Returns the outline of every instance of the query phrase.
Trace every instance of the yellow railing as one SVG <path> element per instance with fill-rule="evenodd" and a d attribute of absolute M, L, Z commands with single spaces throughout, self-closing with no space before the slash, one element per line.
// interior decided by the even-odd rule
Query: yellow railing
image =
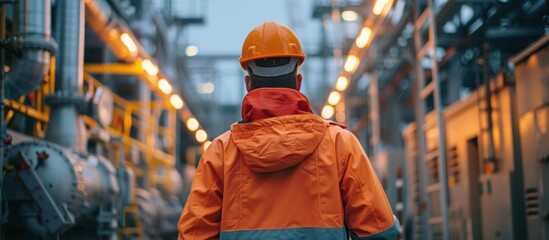
<path fill-rule="evenodd" d="M 159 184 L 166 185 L 170 185 L 168 171 L 175 166 L 175 137 L 176 111 L 167 102 L 129 102 L 117 95 L 113 94 L 114 109 L 112 125 L 103 128 L 112 136 L 122 138 L 127 164 L 137 175 L 143 177 L 147 174 L 151 186 Z M 44 102 L 45 96 L 53 93 L 55 84 L 55 58 L 52 57 L 49 73 L 44 78 L 44 84 L 36 91 L 18 100 L 3 99 L 7 111 L 4 121 L 7 125 L 13 120 L 16 112 L 20 113 L 35 120 L 33 132 L 35 137 L 43 137 L 45 128 L 49 120 L 50 109 Z M 137 149 L 144 157 L 145 169 L 140 169 L 141 167 L 129 161 L 130 149 Z M 131 136 L 131 132 L 132 126 L 146 126 L 138 129 L 144 133 L 142 141 Z M 85 72 L 84 77 L 86 82 L 91 84 L 94 89 L 103 85 L 90 75 Z M 86 116 L 81 116 L 85 124 L 89 127 L 99 126 L 93 118 Z M 155 141 L 160 137 L 168 143 L 166 151 L 156 147 Z M 160 115 L 163 111 L 167 111 L 167 122 L 165 127 L 159 124 Z M 140 119 L 138 112 L 147 108 L 151 115 L 145 119 Z M 116 166 L 119 162 L 118 156 L 114 156 L 113 162 Z M 159 169 L 163 169 L 164 175 L 158 176 Z M 24 103 L 26 99 L 28 103 Z"/>
<path fill-rule="evenodd" d="M 107 132 L 113 136 L 121 137 L 127 158 L 126 160 L 127 166 L 131 168 L 137 176 L 143 177 L 147 174 L 151 187 L 157 184 L 166 185 L 170 185 L 169 170 L 175 166 L 175 135 L 176 111 L 170 105 L 165 102 L 133 102 L 127 101 L 119 96 L 113 94 L 113 99 L 115 108 L 113 116 L 113 122 L 110 127 L 105 128 Z M 141 169 L 129 160 L 131 148 L 139 150 L 138 151 L 143 154 L 146 166 L 146 169 Z M 156 147 L 155 140 L 157 137 L 161 137 L 171 144 L 168 147 L 166 152 Z M 145 134 L 142 141 L 131 136 L 131 129 L 136 126 L 143 127 L 139 129 Z M 92 82 L 94 89 L 103 85 L 89 74 L 84 74 L 85 81 Z M 167 126 L 162 127 L 159 123 L 160 113 L 167 110 L 168 116 Z M 142 119 L 138 116 L 140 111 L 144 109 L 148 110 L 150 114 L 149 118 Z M 89 117 L 85 117 L 85 121 L 88 126 L 94 124 L 95 120 Z M 163 169 L 164 175 L 159 177 L 157 173 L 159 169 Z M 157 110 L 152 113 L 152 109 Z"/>

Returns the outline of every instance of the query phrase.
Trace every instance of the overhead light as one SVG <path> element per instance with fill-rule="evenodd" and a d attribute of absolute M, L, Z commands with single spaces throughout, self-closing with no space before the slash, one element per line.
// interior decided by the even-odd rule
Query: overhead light
<path fill-rule="evenodd" d="M 355 11 L 347 10 L 345 11 L 343 11 L 341 16 L 344 21 L 356 21 L 358 19 L 358 15 Z"/>
<path fill-rule="evenodd" d="M 332 91 L 329 96 L 328 99 L 328 104 L 333 105 L 335 105 L 340 101 L 341 97 L 340 93 L 336 91 Z"/>
<path fill-rule="evenodd" d="M 185 48 L 185 52 L 186 56 L 190 57 L 195 56 L 198 54 L 198 47 L 194 45 L 189 45 Z"/>
<path fill-rule="evenodd" d="M 173 107 L 177 109 L 181 109 L 182 108 L 184 104 L 183 101 L 178 95 L 174 94 L 170 96 L 170 102 Z"/>
<path fill-rule="evenodd" d="M 200 143 L 205 142 L 207 140 L 208 136 L 205 130 L 202 129 L 198 130 L 195 134 L 195 139 Z"/>
<path fill-rule="evenodd" d="M 206 141 L 205 141 L 203 145 L 203 149 L 205 152 L 210 145 L 211 145 L 212 141 L 208 141 L 210 140 Z"/>
<path fill-rule="evenodd" d="M 122 42 L 127 48 L 132 53 L 137 51 L 137 46 L 134 41 L 132 37 L 127 33 L 123 33 L 120 35 L 120 39 Z"/>
<path fill-rule="evenodd" d="M 338 91 L 342 91 L 346 90 L 347 87 L 349 82 L 347 77 L 343 76 L 340 76 L 337 80 L 336 84 L 336 88 Z"/>
<path fill-rule="evenodd" d="M 357 56 L 351 55 L 349 57 L 348 55 L 346 62 L 344 66 L 345 71 L 349 72 L 350 73 L 354 72 L 358 66 L 360 61 Z"/>
<path fill-rule="evenodd" d="M 372 30 L 368 27 L 363 27 L 359 35 L 356 39 L 355 44 L 356 42 L 357 47 L 362 48 L 364 48 L 370 41 L 372 34 Z"/>
<path fill-rule="evenodd" d="M 333 116 L 334 112 L 334 108 L 330 105 L 325 105 L 322 110 L 321 115 L 324 119 L 329 119 Z"/>
<path fill-rule="evenodd" d="M 380 15 L 385 7 L 389 2 L 389 0 L 377 0 L 373 8 L 373 13 L 377 15 Z"/>
<path fill-rule="evenodd" d="M 162 93 L 166 94 L 170 94 L 172 91 L 173 90 L 171 85 L 170 84 L 166 79 L 163 78 L 158 81 L 157 86 L 160 90 Z"/>
<path fill-rule="evenodd" d="M 156 76 L 158 73 L 158 68 L 151 60 L 147 59 L 146 59 L 141 62 L 141 66 L 145 71 L 145 72 L 151 76 Z"/>
<path fill-rule="evenodd" d="M 199 123 L 196 118 L 192 117 L 188 119 L 186 123 L 187 128 L 191 131 L 194 131 L 198 129 L 199 127 Z"/>

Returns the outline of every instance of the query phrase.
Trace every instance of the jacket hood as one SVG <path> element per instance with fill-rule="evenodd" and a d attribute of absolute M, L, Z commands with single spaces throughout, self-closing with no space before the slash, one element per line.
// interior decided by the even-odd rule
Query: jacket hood
<path fill-rule="evenodd" d="M 242 119 L 245 121 L 250 122 L 266 118 L 282 116 L 294 114 L 305 114 L 312 113 L 309 102 L 305 95 L 295 89 L 285 88 L 259 88 L 249 92 L 244 98 L 242 105 Z"/>
<path fill-rule="evenodd" d="M 298 114 L 264 119 L 248 123 L 233 124 L 231 131 L 231 135 L 232 139 L 241 153 L 245 162 L 249 165 L 252 170 L 256 172 L 272 172 L 288 168 L 298 164 L 312 154 L 317 148 L 328 128 L 328 124 L 321 118 L 313 114 Z"/>

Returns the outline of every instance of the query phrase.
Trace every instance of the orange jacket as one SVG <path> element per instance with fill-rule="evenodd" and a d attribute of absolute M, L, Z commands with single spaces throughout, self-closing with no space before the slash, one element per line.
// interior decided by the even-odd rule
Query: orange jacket
<path fill-rule="evenodd" d="M 214 140 L 202 157 L 192 184 L 192 188 L 178 225 L 180 239 L 347 239 L 348 229 L 353 239 L 395 239 L 398 234 L 398 222 L 394 217 L 384 192 L 358 140 L 354 135 L 337 124 L 323 119 L 311 113 L 309 106 L 295 103 L 307 98 L 294 89 L 261 89 L 252 90 L 245 98 L 243 109 L 244 120 L 251 119 L 250 114 L 258 117 L 252 122 L 234 124 L 231 129 Z M 283 101 L 287 103 L 272 109 L 272 102 Z M 284 114 L 293 109 L 301 114 Z M 249 109 L 262 110 L 255 114 Z M 267 101 L 256 101 L 267 96 Z"/>

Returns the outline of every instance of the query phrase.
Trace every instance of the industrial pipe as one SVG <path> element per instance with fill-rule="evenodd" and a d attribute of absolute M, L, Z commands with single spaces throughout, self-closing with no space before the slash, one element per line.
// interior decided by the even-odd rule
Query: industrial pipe
<path fill-rule="evenodd" d="M 20 203 L 19 209 L 18 209 L 22 218 L 22 225 L 23 229 L 32 236 L 39 237 L 45 237 L 48 232 L 45 226 L 38 222 L 38 212 L 40 211 L 37 206 L 33 203 L 28 202 Z"/>
<path fill-rule="evenodd" d="M 42 224 L 38 222 L 38 216 L 36 215 L 34 216 L 27 216 L 23 217 L 22 221 L 22 225 L 26 232 L 32 236 L 38 237 L 42 237 L 46 236 L 47 232 L 47 230 Z"/>
<path fill-rule="evenodd" d="M 485 86 L 485 96 L 487 129 L 488 133 L 488 159 L 487 159 L 491 166 L 491 171 L 497 171 L 498 169 L 495 153 L 494 134 L 493 126 L 492 107 L 491 98 L 492 98 L 491 94 L 491 90 L 489 66 L 489 46 L 486 42 L 483 45 L 483 75 Z"/>
<path fill-rule="evenodd" d="M 55 92 L 46 98 L 46 103 L 51 106 L 50 120 L 46 134 L 46 140 L 52 141 L 65 147 L 73 149 L 79 152 L 85 152 L 87 141 L 83 120 L 79 116 L 78 107 L 85 102 L 81 94 L 83 86 L 84 15 L 84 11 L 83 0 L 57 0 L 55 31 L 55 36 L 58 42 L 63 48 L 59 49 L 56 64 L 56 71 Z"/>
<path fill-rule="evenodd" d="M 55 36 L 59 44 L 63 46 L 57 55 L 56 78 L 55 86 L 56 90 L 75 92 L 78 96 L 82 90 L 83 78 L 84 22 L 84 14 L 82 0 L 62 0 L 57 3 L 55 30 Z"/>
<path fill-rule="evenodd" d="M 109 4 L 102 0 L 84 0 L 85 4 L 85 11 L 86 23 L 109 48 L 115 56 L 128 62 L 135 61 L 140 52 L 143 51 L 140 47 L 132 52 L 128 50 L 120 38 L 123 33 L 129 33 L 132 31 L 126 25 L 113 14 L 113 10 L 109 5 Z"/>
<path fill-rule="evenodd" d="M 27 216 L 29 217 L 24 217 L 22 220 L 22 225 L 26 232 L 27 232 L 32 236 L 38 237 L 42 237 L 46 235 L 47 234 L 47 230 L 46 229 L 43 225 L 38 222 L 37 216 L 31 217 L 33 216 Z"/>
<path fill-rule="evenodd" d="M 20 44 L 21 56 L 14 59 L 10 67 L 10 71 L 7 76 L 6 87 L 6 98 L 15 99 L 19 97 L 35 90 L 41 85 L 43 76 L 46 74 L 50 66 L 50 55 L 57 49 L 57 45 L 51 37 L 51 4 L 50 0 L 19 0 L 16 9 L 17 21 L 16 35 L 14 40 Z"/>

